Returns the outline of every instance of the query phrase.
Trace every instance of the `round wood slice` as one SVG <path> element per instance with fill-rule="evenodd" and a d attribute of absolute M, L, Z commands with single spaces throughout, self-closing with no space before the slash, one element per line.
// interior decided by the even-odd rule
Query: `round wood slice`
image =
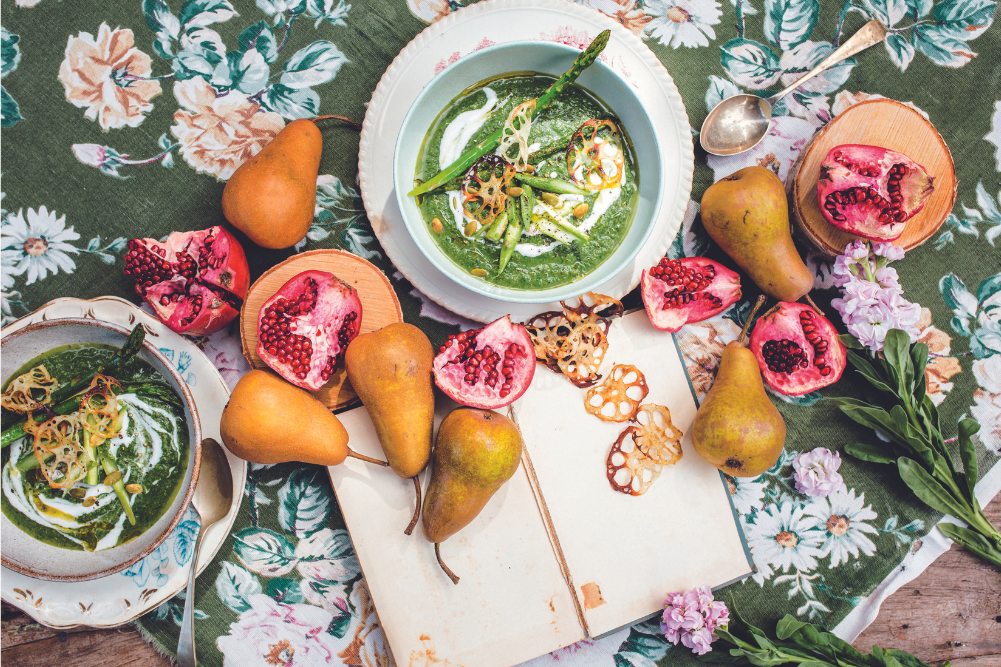
<path fill-rule="evenodd" d="M 786 182 L 790 200 L 790 212 L 798 234 L 822 252 L 832 256 L 840 255 L 848 243 L 858 237 L 840 230 L 825 219 L 819 206 L 817 188 L 820 166 L 830 149 L 841 144 L 860 144 L 884 147 L 902 153 L 924 167 L 933 178 L 934 190 L 922 210 L 905 223 L 903 235 L 892 243 L 907 250 L 916 247 L 936 233 L 954 207 L 957 183 L 952 156 L 943 139 L 930 122 L 914 109 L 902 103 L 886 98 L 858 103 L 841 112 L 815 136 L 802 152 Z"/>
<path fill-rule="evenodd" d="M 402 310 L 395 292 L 386 276 L 373 264 L 353 254 L 339 250 L 315 250 L 296 255 L 268 270 L 251 286 L 241 312 L 241 336 L 243 353 L 253 368 L 268 368 L 257 354 L 257 319 L 262 305 L 293 277 L 307 270 L 322 270 L 330 273 L 357 290 L 362 306 L 361 333 L 373 332 L 393 323 L 403 321 Z M 356 405 L 359 401 L 348 381 L 344 365 L 340 363 L 327 384 L 314 394 L 333 411 Z"/>

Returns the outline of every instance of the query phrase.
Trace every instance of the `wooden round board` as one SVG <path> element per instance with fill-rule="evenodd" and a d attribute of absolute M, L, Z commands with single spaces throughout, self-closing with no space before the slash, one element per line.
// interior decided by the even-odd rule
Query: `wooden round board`
<path fill-rule="evenodd" d="M 799 234 L 818 249 L 832 256 L 841 254 L 848 243 L 857 237 L 834 227 L 824 218 L 818 202 L 817 183 L 821 164 L 832 147 L 844 144 L 859 144 L 879 146 L 900 152 L 923 166 L 934 179 L 934 190 L 922 210 L 906 222 L 902 236 L 892 243 L 907 250 L 920 245 L 938 230 L 955 204 L 957 183 L 952 156 L 942 137 L 928 120 L 913 108 L 894 100 L 878 99 L 858 103 L 841 112 L 822 130 L 802 152 L 787 181 L 787 187 L 790 197 L 790 212 Z"/>
<path fill-rule="evenodd" d="M 373 332 L 389 324 L 403 321 L 401 306 L 388 278 L 373 264 L 353 254 L 339 250 L 316 250 L 296 255 L 268 270 L 250 288 L 241 312 L 241 337 L 243 353 L 253 368 L 268 368 L 257 354 L 257 316 L 264 302 L 272 296 L 289 280 L 299 273 L 309 270 L 327 271 L 357 290 L 362 304 L 361 333 Z M 359 402 L 348 381 L 344 365 L 340 363 L 328 383 L 314 394 L 333 411 L 353 406 Z"/>

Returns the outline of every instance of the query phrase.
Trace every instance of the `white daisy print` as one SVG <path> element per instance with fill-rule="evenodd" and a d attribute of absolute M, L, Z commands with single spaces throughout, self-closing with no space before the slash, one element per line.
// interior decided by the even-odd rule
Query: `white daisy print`
<path fill-rule="evenodd" d="M 649 34 L 666 46 L 677 48 L 681 46 L 692 48 L 709 45 L 709 41 L 715 39 L 715 33 L 712 26 L 720 23 L 721 12 L 719 3 L 714 0 L 654 0 L 644 5 L 644 10 L 651 19 L 646 27 Z"/>
<path fill-rule="evenodd" d="M 817 518 L 826 538 L 820 548 L 822 554 L 831 556 L 831 569 L 842 563 L 848 563 L 851 557 L 858 558 L 860 550 L 867 557 L 876 553 L 876 546 L 866 534 L 877 534 L 878 530 L 864 521 L 877 519 L 877 514 L 868 506 L 864 506 L 864 492 L 856 498 L 854 488 L 847 492 L 842 489 L 827 497 L 815 497 L 806 507 L 806 514 Z"/>
<path fill-rule="evenodd" d="M 761 510 L 763 506 L 763 501 L 767 484 L 762 475 L 753 479 L 733 477 L 725 474 L 726 485 L 735 508 L 739 514 L 748 514 L 755 510 Z"/>
<path fill-rule="evenodd" d="M 72 227 L 65 228 L 65 215 L 58 217 L 55 211 L 50 212 L 43 205 L 37 212 L 29 207 L 26 217 L 22 209 L 16 214 L 10 214 L 0 226 L 2 260 L 5 265 L 13 267 L 10 272 L 12 276 L 27 275 L 26 285 L 46 277 L 49 271 L 56 275 L 60 269 L 69 274 L 75 270 L 75 263 L 66 253 L 78 254 L 79 250 L 68 242 L 81 238 Z"/>
<path fill-rule="evenodd" d="M 785 495 L 775 504 L 766 506 L 764 510 L 753 515 L 753 524 L 741 518 L 748 544 L 759 573 L 755 578 L 761 584 L 767 576 L 758 577 L 764 572 L 781 569 L 785 573 L 792 567 L 801 572 L 809 572 L 817 566 L 817 559 L 824 555 L 818 546 L 823 542 L 825 533 L 821 530 L 816 517 L 805 514 L 805 507 L 790 496 Z"/>

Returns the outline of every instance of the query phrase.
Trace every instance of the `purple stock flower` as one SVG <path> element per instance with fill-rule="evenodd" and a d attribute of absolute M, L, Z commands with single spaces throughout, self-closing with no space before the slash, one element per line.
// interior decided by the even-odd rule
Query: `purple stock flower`
<path fill-rule="evenodd" d="M 679 641 L 685 646 L 692 649 L 694 653 L 701 655 L 711 650 L 711 643 L 715 637 L 713 633 L 717 627 L 725 627 L 729 621 L 729 612 L 723 601 L 716 601 L 709 587 L 703 586 L 683 592 L 670 593 L 667 597 L 661 623 L 661 628 L 669 642 L 676 645 Z"/>
<path fill-rule="evenodd" d="M 843 485 L 843 478 L 837 471 L 841 463 L 840 455 L 822 447 L 818 447 L 811 451 L 797 455 L 793 462 L 795 484 L 797 491 L 811 497 L 825 497 L 839 490 Z"/>

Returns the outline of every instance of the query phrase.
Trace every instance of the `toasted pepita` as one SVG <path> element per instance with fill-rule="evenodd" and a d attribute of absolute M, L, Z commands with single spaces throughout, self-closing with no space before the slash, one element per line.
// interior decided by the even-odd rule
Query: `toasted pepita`
<path fill-rule="evenodd" d="M 573 210 L 573 215 L 578 219 L 582 219 L 587 213 L 589 209 L 589 203 L 583 202 L 575 207 Z"/>
<path fill-rule="evenodd" d="M 96 502 L 96 498 L 97 497 L 91 496 L 84 499 L 82 505 L 85 507 L 89 507 L 93 506 Z"/>
<path fill-rule="evenodd" d="M 470 221 L 466 226 L 464 230 L 464 236 L 468 237 L 472 236 L 476 231 L 478 227 L 478 223 L 475 221 Z"/>
<path fill-rule="evenodd" d="M 489 274 L 487 271 L 481 268 L 475 268 L 470 271 L 471 275 L 478 277 L 485 277 Z"/>
<path fill-rule="evenodd" d="M 548 192 L 541 192 L 540 196 L 547 204 L 551 206 L 556 207 L 560 206 L 561 202 L 558 196 L 552 193 Z"/>
<path fill-rule="evenodd" d="M 74 487 L 70 489 L 69 494 L 73 497 L 79 499 L 83 499 L 86 495 L 86 490 L 80 487 Z"/>
<path fill-rule="evenodd" d="M 107 475 L 103 481 L 104 484 L 108 486 L 112 486 L 121 480 L 122 476 L 121 472 L 117 470 Z"/>
<path fill-rule="evenodd" d="M 520 197 L 523 193 L 523 188 L 518 186 L 512 186 L 507 189 L 507 194 L 512 197 Z"/>
<path fill-rule="evenodd" d="M 433 230 L 435 234 L 440 234 L 443 230 L 443 226 L 441 220 L 435 216 L 432 221 L 431 225 Z"/>
<path fill-rule="evenodd" d="M 129 484 L 124 487 L 126 491 L 131 494 L 138 494 L 143 492 L 143 487 L 138 484 Z"/>

